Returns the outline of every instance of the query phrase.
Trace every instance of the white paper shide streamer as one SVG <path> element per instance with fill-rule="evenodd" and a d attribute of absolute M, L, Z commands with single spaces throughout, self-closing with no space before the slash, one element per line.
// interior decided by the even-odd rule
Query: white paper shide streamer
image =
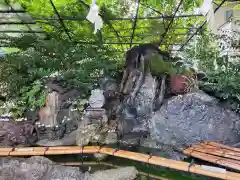
<path fill-rule="evenodd" d="M 86 18 L 88 20 L 92 23 L 93 23 L 95 27 L 94 32 L 95 35 L 98 29 L 99 31 L 103 26 L 103 21 L 101 17 L 99 15 L 99 8 L 96 3 L 96 0 L 92 0 L 92 4 L 91 4 L 89 12 Z"/>

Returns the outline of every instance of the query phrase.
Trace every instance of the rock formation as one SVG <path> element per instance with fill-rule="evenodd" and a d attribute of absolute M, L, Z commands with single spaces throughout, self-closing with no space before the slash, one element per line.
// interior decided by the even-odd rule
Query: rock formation
<path fill-rule="evenodd" d="M 240 140 L 240 126 L 239 122 L 240 118 L 237 114 L 230 110 L 223 108 L 218 100 L 199 90 L 185 94 L 171 97 L 164 100 L 161 108 L 155 112 L 153 110 L 155 86 L 156 84 L 154 79 L 149 73 L 146 77 L 145 81 L 138 94 L 134 105 L 132 106 L 128 105 L 124 100 L 120 106 L 118 115 L 118 131 L 121 131 L 122 135 L 121 139 L 118 139 L 119 142 L 126 145 L 135 146 L 154 147 L 151 151 L 160 152 L 160 155 L 164 154 L 169 158 L 179 159 L 180 155 L 175 153 L 175 150 L 179 151 L 183 150 L 186 146 L 203 141 L 214 141 L 230 145 L 237 144 Z M 40 145 L 56 146 L 57 145 L 67 145 L 76 144 L 76 138 L 77 136 L 87 140 L 87 142 L 78 145 L 86 144 L 90 141 L 89 138 L 85 138 L 84 133 L 80 136 L 75 131 L 59 141 L 41 142 Z M 91 130 L 87 129 L 92 132 L 87 133 L 89 135 L 92 133 L 96 135 L 96 125 L 90 125 L 95 127 Z M 106 130 L 110 135 L 116 143 L 116 137 L 108 131 L 106 126 Z M 104 139 L 99 138 L 102 140 L 94 140 L 109 144 Z M 88 131 L 82 131 L 86 133 Z"/>
<path fill-rule="evenodd" d="M 38 141 L 37 144 L 39 145 L 46 146 L 74 145 L 73 144 L 77 145 L 82 146 L 88 145 L 90 143 L 113 144 L 117 142 L 117 135 L 115 132 L 115 126 L 111 127 L 110 128 L 106 110 L 103 107 L 105 103 L 105 97 L 103 94 L 105 91 L 98 89 L 94 89 L 96 90 L 92 90 L 92 93 L 89 99 L 89 107 L 86 108 L 84 113 L 83 116 L 79 122 L 78 120 L 78 129 L 69 134 L 65 136 L 60 140 L 50 141 L 47 139 Z M 110 91 L 106 91 L 105 96 L 106 94 L 109 98 Z"/>
<path fill-rule="evenodd" d="M 114 180 L 132 180 L 136 178 L 138 172 L 135 167 L 126 167 L 115 169 L 94 172 L 91 174 L 87 171 L 88 172 L 83 172 L 77 167 L 65 166 L 59 165 L 44 157 L 38 156 L 34 156 L 26 159 L 20 158 L 4 157 L 0 159 L 0 168 L 1 180 L 15 180 L 13 179 L 22 180 L 67 180 L 65 179 L 74 180 Z"/>
<path fill-rule="evenodd" d="M 0 145 L 5 147 L 8 146 L 15 147 L 19 145 L 25 146 L 29 146 L 34 144 L 38 139 L 38 131 L 34 125 L 33 122 L 26 121 L 18 122 L 11 119 L 7 119 L 5 120 L 1 120 L 0 123 Z"/>
<path fill-rule="evenodd" d="M 197 91 L 183 95 L 176 96 L 171 98 L 165 102 L 162 106 L 159 111 L 156 112 L 150 121 L 151 122 L 151 126 L 150 130 L 151 136 L 155 141 L 163 144 L 172 145 L 181 149 L 185 148 L 186 146 L 204 141 L 213 141 L 229 145 L 234 145 L 240 141 L 240 118 L 237 114 L 232 111 L 225 109 L 221 107 L 218 100 L 212 97 L 201 91 Z"/>
<path fill-rule="evenodd" d="M 146 75 L 144 83 L 140 89 L 140 90 L 133 105 L 129 105 L 127 101 L 123 101 L 119 109 L 118 114 L 118 122 L 120 127 L 119 128 L 121 131 L 121 135 L 131 132 L 148 131 L 148 121 L 151 117 L 153 111 L 155 92 L 156 83 L 154 79 L 151 75 L 152 74 L 147 74 L 149 75 Z"/>
<path fill-rule="evenodd" d="M 98 171 L 94 173 L 90 176 L 89 180 L 106 180 L 110 179 L 119 180 L 132 180 L 136 178 L 137 172 L 136 168 L 134 167 L 124 167 L 122 168 L 113 169 L 102 171 Z"/>
<path fill-rule="evenodd" d="M 81 116 L 74 102 L 80 94 L 78 90 L 67 85 L 65 81 L 56 77 L 50 77 L 43 79 L 46 86 L 46 105 L 40 109 L 39 114 L 39 120 L 35 123 L 38 127 L 40 134 L 39 138 L 44 139 L 48 138 L 49 140 L 53 140 L 60 139 L 66 134 L 68 134 L 77 129 L 77 122 L 80 120 Z"/>
<path fill-rule="evenodd" d="M 232 111 L 222 107 L 220 102 L 216 99 L 199 90 L 197 80 L 201 80 L 206 79 L 205 74 L 194 70 L 183 67 L 181 70 L 186 78 L 183 78 L 182 73 L 168 76 L 166 85 L 169 90 L 165 89 L 159 94 L 163 95 L 166 93 L 165 99 L 161 99 L 161 105 L 158 109 L 154 109 L 155 105 L 156 95 L 159 91 L 159 78 L 154 78 L 150 72 L 145 74 L 144 82 L 132 104 L 128 102 L 128 95 L 121 96 L 117 92 L 117 84 L 113 81 L 103 81 L 105 85 L 100 86 L 101 90 L 92 92 L 102 92 L 104 96 L 95 96 L 100 97 L 99 101 L 90 98 L 90 102 L 92 109 L 88 107 L 85 116 L 85 121 L 78 121 L 87 126 L 79 125 L 77 130 L 59 141 L 52 141 L 48 143 L 38 143 L 48 145 L 69 145 L 73 143 L 80 145 L 85 145 L 91 142 L 98 142 L 106 144 L 110 142 L 122 142 L 127 145 L 139 145 L 153 147 L 159 149 L 156 151 L 163 151 L 167 154 L 171 153 L 170 158 L 179 158 L 173 151 L 182 151 L 186 146 L 203 141 L 214 141 L 225 144 L 232 145 L 240 142 L 240 125 L 239 123 L 240 117 Z M 112 119 L 117 121 L 117 126 L 118 140 L 114 131 L 110 133 L 109 124 Z M 108 119 L 108 123 L 100 123 L 101 119 L 107 114 Z M 90 113 L 98 109 L 102 109 L 94 115 Z M 95 123 L 92 121 L 96 114 Z M 129 82 L 133 82 L 133 79 L 128 79 Z M 188 88 L 189 85 L 195 88 Z M 111 137 L 108 141 L 106 137 Z M 105 104 L 103 103 L 104 98 Z"/>

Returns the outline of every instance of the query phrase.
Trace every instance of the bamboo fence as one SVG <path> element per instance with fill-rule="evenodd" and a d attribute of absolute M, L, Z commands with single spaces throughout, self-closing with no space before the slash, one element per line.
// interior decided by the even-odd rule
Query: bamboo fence
<path fill-rule="evenodd" d="M 200 159 L 213 163 L 230 168 L 237 170 L 240 170 L 240 149 L 236 148 L 232 148 L 232 147 L 220 144 L 213 142 L 206 142 L 194 145 L 193 145 L 185 150 L 184 149 L 184 154 Z"/>
<path fill-rule="evenodd" d="M 142 162 L 154 165 L 157 165 L 187 172 L 213 177 L 221 179 L 230 180 L 240 180 L 240 174 L 227 171 L 221 171 L 214 169 L 208 168 L 204 168 L 200 165 L 196 165 L 190 166 L 190 163 L 185 162 L 181 161 L 172 160 L 164 158 L 140 153 L 121 150 L 106 147 L 94 146 L 78 147 L 80 146 L 62 146 L 60 147 L 36 147 L 14 148 L 0 148 L 0 156 L 31 156 L 52 155 L 75 154 L 90 154 L 99 153 L 128 159 Z"/>

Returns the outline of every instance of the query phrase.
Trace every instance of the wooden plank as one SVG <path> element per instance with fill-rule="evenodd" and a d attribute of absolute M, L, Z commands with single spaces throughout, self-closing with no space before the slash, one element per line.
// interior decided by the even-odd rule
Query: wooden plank
<path fill-rule="evenodd" d="M 224 149 L 218 149 L 213 147 L 213 149 L 211 146 L 207 145 L 204 147 L 197 145 L 193 145 L 192 147 L 188 148 L 188 150 L 201 152 L 204 153 L 213 155 L 227 158 L 238 160 L 240 160 L 240 153 L 239 153 L 232 151 Z"/>
<path fill-rule="evenodd" d="M 231 147 L 226 145 L 221 144 L 214 142 L 208 142 L 205 144 L 209 145 L 221 148 L 231 150 L 237 152 L 239 152 L 240 154 L 240 148 Z"/>
<path fill-rule="evenodd" d="M 214 146 L 207 144 L 206 143 L 203 147 L 201 144 L 201 147 L 208 149 L 219 151 L 225 152 L 232 155 L 237 156 L 239 156 L 240 158 L 240 152 L 234 150 L 230 148 L 228 149 L 223 148 Z M 198 145 L 194 145 L 192 147 L 196 146 Z"/>
<path fill-rule="evenodd" d="M 234 160 L 212 155 L 200 152 L 192 150 L 186 149 L 185 151 L 184 149 L 184 154 L 189 155 L 196 158 L 213 163 L 226 167 L 232 168 L 233 169 L 240 170 L 240 161 Z"/>

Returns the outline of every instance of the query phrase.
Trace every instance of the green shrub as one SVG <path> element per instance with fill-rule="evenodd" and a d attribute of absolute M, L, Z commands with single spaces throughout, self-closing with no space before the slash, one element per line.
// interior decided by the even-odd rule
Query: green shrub
<path fill-rule="evenodd" d="M 0 72 L 1 70 L 0 79 L 0 83 L 8 85 L 1 94 L 7 92 L 7 99 L 17 101 L 15 111 L 17 115 L 21 116 L 26 109 L 37 109 L 41 107 L 45 104 L 45 98 L 44 87 L 41 80 L 44 77 L 57 73 L 70 85 L 80 89 L 82 93 L 82 96 L 86 96 L 96 83 L 98 82 L 99 78 L 103 77 L 107 74 L 111 74 L 114 75 L 121 66 L 118 62 L 119 57 L 110 48 L 96 45 L 88 45 L 72 43 L 66 40 L 56 38 L 48 40 L 38 40 L 31 36 L 23 36 L 19 38 L 10 38 L 12 45 L 20 49 L 20 52 L 8 54 L 5 57 L 1 57 Z"/>
<path fill-rule="evenodd" d="M 236 99 L 240 102 L 240 57 L 236 57 L 235 59 L 231 59 L 231 57 L 226 56 L 220 57 L 220 50 L 217 43 L 218 38 L 222 38 L 220 37 L 214 36 L 208 33 L 202 33 L 202 35 L 198 36 L 196 40 L 191 42 L 185 49 L 183 55 L 187 61 L 191 62 L 196 61 L 198 62 L 198 68 L 203 71 L 207 73 L 209 80 L 206 84 L 211 86 L 212 90 L 219 94 L 221 98 L 226 99 Z"/>

